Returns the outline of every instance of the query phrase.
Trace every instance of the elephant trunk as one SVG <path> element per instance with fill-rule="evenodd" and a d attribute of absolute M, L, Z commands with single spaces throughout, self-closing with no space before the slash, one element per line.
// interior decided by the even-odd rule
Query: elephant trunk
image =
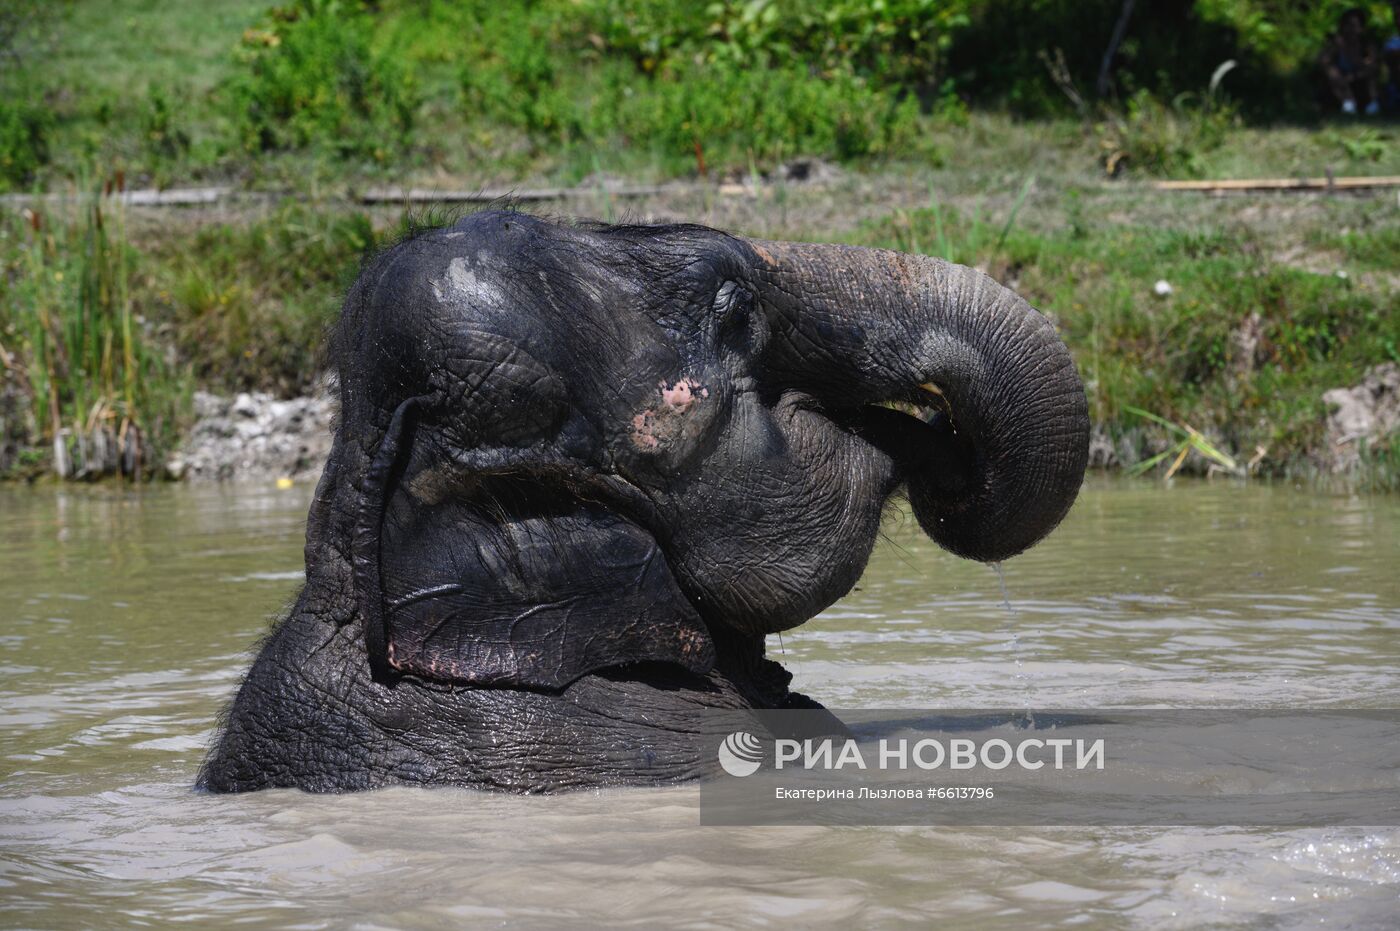
<path fill-rule="evenodd" d="M 968 558 L 990 562 L 1013 556 L 1037 542 L 1059 523 L 1076 497 L 1087 462 L 1089 425 L 1084 391 L 1073 361 L 1048 320 L 1013 292 L 975 270 L 930 257 L 843 246 L 751 241 L 760 287 L 774 333 L 764 355 L 765 369 L 788 386 L 810 394 L 837 417 L 844 410 L 854 425 L 894 457 L 902 469 L 911 502 L 922 529 L 947 550 Z"/>

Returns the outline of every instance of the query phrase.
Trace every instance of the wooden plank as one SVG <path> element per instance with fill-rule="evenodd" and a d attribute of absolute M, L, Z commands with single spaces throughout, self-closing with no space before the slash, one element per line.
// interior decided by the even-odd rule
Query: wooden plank
<path fill-rule="evenodd" d="M 366 204 L 393 203 L 397 204 L 410 203 L 418 204 L 433 203 L 487 203 L 506 200 L 537 201 L 561 199 L 565 194 L 565 189 L 555 188 L 511 190 L 500 189 L 458 190 L 439 190 L 427 188 L 404 188 L 391 187 L 370 189 L 360 193 L 357 199 Z"/>
<path fill-rule="evenodd" d="M 500 202 L 538 202 L 602 196 L 619 199 L 643 198 L 666 194 L 715 194 L 721 196 L 757 196 L 766 185 L 731 183 L 687 183 L 678 182 L 660 185 L 638 185 L 564 188 L 448 190 L 394 187 L 372 188 L 353 195 L 352 199 L 363 204 L 484 204 Z M 227 187 L 133 190 L 106 195 L 134 207 L 170 207 L 211 205 L 227 199 L 239 201 L 252 200 L 272 201 L 298 198 L 277 192 L 237 190 Z M 89 201 L 93 195 L 78 193 L 0 194 L 0 205 L 17 207 L 46 204 L 82 203 Z"/>
<path fill-rule="evenodd" d="M 127 191 L 118 195 L 126 205 L 139 206 L 195 206 L 216 203 L 229 193 L 231 189 L 226 187 L 157 190 L 153 189 Z"/>
<path fill-rule="evenodd" d="M 153 189 L 141 189 L 109 194 L 103 199 L 116 198 L 126 205 L 163 207 L 170 206 L 197 206 L 217 203 L 233 191 L 228 187 L 172 189 L 163 190 Z M 74 203 L 88 201 L 93 195 L 88 194 L 48 193 L 44 194 L 13 194 L 0 197 L 0 202 L 8 205 L 25 206 L 37 204 Z"/>
<path fill-rule="evenodd" d="M 638 186 L 590 188 L 586 186 L 574 188 L 511 189 L 445 190 L 422 188 L 376 188 L 365 190 L 358 195 L 358 200 L 365 204 L 425 204 L 448 203 L 484 203 L 518 201 L 547 201 L 600 194 L 620 198 L 632 198 L 658 195 L 669 191 L 686 190 L 686 186 L 673 185 L 669 186 Z"/>
<path fill-rule="evenodd" d="M 1359 189 L 1400 186 L 1400 176 L 1352 176 L 1348 177 L 1322 177 L 1287 179 L 1242 179 L 1159 181 L 1151 186 L 1156 189 L 1170 191 L 1205 191 L 1294 190 L 1332 190 Z"/>

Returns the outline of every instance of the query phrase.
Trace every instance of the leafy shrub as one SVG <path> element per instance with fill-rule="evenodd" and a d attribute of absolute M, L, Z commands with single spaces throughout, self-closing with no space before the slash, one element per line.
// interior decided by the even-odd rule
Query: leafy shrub
<path fill-rule="evenodd" d="M 484 115 L 524 130 L 538 141 L 565 141 L 578 135 L 581 115 L 580 108 L 570 93 L 561 86 L 560 56 L 556 46 L 557 39 L 549 33 L 549 21 L 538 17 L 533 19 L 512 8 L 494 22 L 492 31 L 502 36 L 503 41 L 483 49 L 466 64 L 460 75 L 466 106 L 473 115 Z"/>
<path fill-rule="evenodd" d="M 52 128 L 52 115 L 46 107 L 28 104 L 22 95 L 12 96 L 0 96 L 0 186 L 21 186 L 30 182 L 38 169 L 49 161 L 48 136 Z"/>
<path fill-rule="evenodd" d="M 940 35 L 931 24 L 944 21 L 946 4 L 908 0 L 872 7 L 847 1 L 825 5 L 804 0 L 758 0 L 697 5 L 613 0 L 587 0 L 581 13 L 565 3 L 480 12 L 476 35 L 502 39 L 468 57 L 460 78 L 468 115 L 521 129 L 537 148 L 581 141 L 604 146 L 614 142 L 654 153 L 674 166 L 702 163 L 721 170 L 739 169 L 801 154 L 848 160 L 887 152 L 916 138 L 918 99 L 891 78 L 923 71 L 937 53 Z M 586 36 L 568 68 L 562 50 L 577 42 L 580 28 Z"/>
<path fill-rule="evenodd" d="M 1194 11 L 1201 20 L 1233 29 L 1241 49 L 1253 52 L 1279 71 L 1294 70 L 1302 63 L 1310 63 L 1319 51 L 1322 38 L 1334 30 L 1339 16 L 1346 9 L 1359 6 L 1365 11 L 1371 23 L 1384 28 L 1390 20 L 1390 5 L 1385 2 L 1359 3 L 1355 0 L 1326 0 L 1322 2 L 1298 3 L 1287 0 L 1194 0 Z"/>
<path fill-rule="evenodd" d="M 1233 225 L 1197 227 L 1113 220 L 1110 206 L 1078 235 L 1065 235 L 1058 225 L 1037 230 L 1016 222 L 1015 201 L 1004 221 L 990 222 L 979 207 L 960 210 L 932 199 L 927 209 L 902 210 L 859 227 L 851 242 L 947 256 L 983 267 L 1001 281 L 1015 280 L 1017 290 L 1052 317 L 1081 368 L 1094 420 L 1116 438 L 1135 435 L 1143 424 L 1130 408 L 1149 411 L 1203 430 L 1242 463 L 1269 452 L 1258 468 L 1278 474 L 1322 443 L 1320 394 L 1325 387 L 1353 384 L 1370 365 L 1397 357 L 1400 319 L 1393 311 L 1394 287 L 1291 268 L 1268 257 L 1269 233 Z M 1394 240 L 1380 212 L 1375 229 L 1354 229 L 1348 251 L 1392 255 Z M 1152 285 L 1161 278 L 1173 284 L 1171 295 L 1156 295 Z M 1342 241 L 1329 232 L 1318 244 L 1333 249 Z"/>
<path fill-rule="evenodd" d="M 154 87 L 149 93 L 146 108 L 142 115 L 142 126 L 146 147 L 149 153 L 161 159 L 170 160 L 177 159 L 187 153 L 190 147 L 190 138 L 187 132 L 177 124 L 172 104 L 166 92 Z"/>
<path fill-rule="evenodd" d="M 706 5 L 669 3 L 662 0 L 586 0 L 583 13 L 586 24 L 608 50 L 628 57 L 645 73 L 660 69 L 668 60 L 686 57 L 709 63 L 784 69 L 799 66 L 827 75 L 838 73 L 856 74 L 879 86 L 936 86 L 939 62 L 957 30 L 968 24 L 967 3 L 944 0 L 826 0 L 719 0 Z"/>
<path fill-rule="evenodd" d="M 688 64 L 653 80 L 638 82 L 617 74 L 598 95 L 589 118 L 589 131 L 602 136 L 616 134 L 631 145 L 674 157 L 691 154 L 698 148 L 712 166 L 748 167 L 751 160 L 766 163 L 797 155 L 818 155 L 846 160 L 885 153 L 913 141 L 917 134 L 918 103 L 911 97 L 902 101 L 855 76 L 840 74 L 823 78 L 794 67 L 754 70 Z"/>
<path fill-rule="evenodd" d="M 201 226 L 191 237 L 162 245 L 170 251 L 159 255 L 161 273 L 155 285 L 156 317 L 166 324 L 181 359 L 188 363 L 201 383 L 233 390 L 267 390 L 284 395 L 307 391 L 324 361 L 321 356 L 326 328 L 334 318 L 339 297 L 351 281 L 364 254 L 375 247 L 376 239 L 369 217 L 362 213 L 327 213 L 298 205 L 283 207 L 257 223 Z"/>
<path fill-rule="evenodd" d="M 1110 175 L 1117 175 L 1123 168 L 1154 175 L 1200 175 L 1202 155 L 1222 147 L 1237 120 L 1233 110 L 1226 106 L 1212 106 L 1209 100 L 1198 106 L 1190 95 L 1180 95 L 1170 104 L 1164 104 L 1146 90 L 1140 90 L 1130 98 L 1122 115 L 1109 111 L 1106 120 L 1098 129 L 1105 168 Z"/>
<path fill-rule="evenodd" d="M 414 79 L 394 50 L 377 48 L 372 43 L 375 22 L 362 6 L 340 0 L 301 0 L 296 5 L 272 9 L 267 28 L 245 31 L 238 53 L 246 72 L 232 85 L 232 96 L 244 146 L 252 151 L 320 147 L 344 157 L 367 156 L 382 162 L 411 135 L 418 102 Z"/>
<path fill-rule="evenodd" d="M 99 435 L 111 450 L 119 438 L 129 438 L 128 448 L 144 450 L 125 472 L 147 470 L 157 459 L 149 453 L 169 446 L 187 389 L 181 373 L 169 365 L 145 328 L 134 292 L 141 257 L 127 239 L 121 202 L 95 196 L 82 202 L 79 217 L 70 222 L 35 212 L 5 218 L 0 230 L 0 337 L 14 354 L 0 359 L 15 374 L 30 403 L 29 419 L 48 442 L 61 438 L 68 431 L 75 466 L 92 474 L 111 468 L 105 461 L 89 461 L 83 443 Z"/>
<path fill-rule="evenodd" d="M 176 109 L 166 91 L 153 87 L 148 94 L 145 108 L 141 114 L 142 145 L 147 165 L 157 185 L 163 185 L 171 181 L 177 167 L 189 154 L 191 143 L 190 136 L 179 123 L 175 115 Z"/>
<path fill-rule="evenodd" d="M 1352 5 L 1364 7 L 1374 28 L 1389 29 L 1390 5 L 1382 0 L 1324 0 L 1306 3 L 1295 0 L 1191 0 L 1187 2 L 1136 3 L 1113 63 L 1107 99 L 1121 102 L 1143 87 L 1162 100 L 1170 100 L 1184 90 L 1199 87 L 1215 64 L 1234 59 L 1240 66 L 1230 77 L 1231 92 L 1244 112 L 1254 117 L 1304 116 L 1316 113 L 1316 59 L 1326 35 L 1335 29 L 1338 14 Z M 1053 80 L 1048 80 L 1041 54 L 1063 59 L 1064 69 L 1085 99 L 1096 98 L 1098 73 L 1113 27 L 1123 7 L 1123 0 L 981 0 L 968 4 L 969 24 L 960 30 L 946 57 L 947 71 L 973 104 L 1003 103 L 1020 115 L 1068 114 L 1076 108 Z"/>
<path fill-rule="evenodd" d="M 1349 128 L 1351 132 L 1330 132 L 1323 137 L 1338 147 L 1349 160 L 1359 162 L 1378 162 L 1385 158 L 1390 147 L 1391 133 L 1384 133 L 1368 127 L 1359 129 Z"/>

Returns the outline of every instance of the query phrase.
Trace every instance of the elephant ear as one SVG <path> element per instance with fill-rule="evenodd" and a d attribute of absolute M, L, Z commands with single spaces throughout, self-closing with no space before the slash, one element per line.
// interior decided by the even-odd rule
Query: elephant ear
<path fill-rule="evenodd" d="M 416 400 L 399 407 L 368 475 L 355 541 L 355 580 L 371 667 L 379 679 L 401 674 L 475 686 L 558 690 L 589 672 L 639 662 L 670 662 L 701 675 L 713 668 L 715 650 L 705 625 L 679 589 L 655 540 L 646 531 L 598 505 L 560 494 L 522 493 L 517 479 L 508 487 L 469 477 L 443 492 L 440 481 L 415 482 L 411 474 Z M 438 486 L 429 494 L 414 494 L 418 486 Z"/>

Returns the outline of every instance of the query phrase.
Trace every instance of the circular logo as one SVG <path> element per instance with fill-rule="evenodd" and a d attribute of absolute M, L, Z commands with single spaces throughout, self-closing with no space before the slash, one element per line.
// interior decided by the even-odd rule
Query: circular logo
<path fill-rule="evenodd" d="M 730 734 L 721 744 L 718 750 L 718 759 L 723 770 L 731 776 L 744 777 L 751 775 L 760 768 L 762 755 L 762 746 L 758 738 L 747 732 L 740 731 Z"/>

